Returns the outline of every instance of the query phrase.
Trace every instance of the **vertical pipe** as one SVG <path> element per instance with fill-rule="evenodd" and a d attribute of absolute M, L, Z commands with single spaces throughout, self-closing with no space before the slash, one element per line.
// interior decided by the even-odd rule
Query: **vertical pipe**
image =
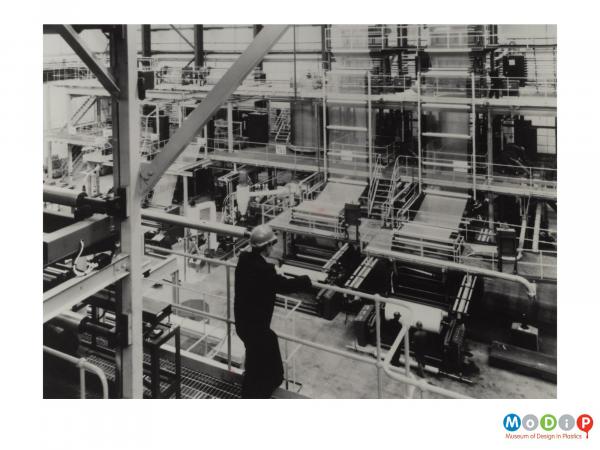
<path fill-rule="evenodd" d="M 493 193 L 489 193 L 488 198 L 488 225 L 491 230 L 494 231 L 495 227 L 495 223 L 494 218 L 495 220 L 494 205 L 494 199 L 495 197 Z"/>
<path fill-rule="evenodd" d="M 43 105 L 44 109 L 43 118 L 43 122 L 44 130 L 48 130 L 52 128 L 52 123 L 51 119 L 52 115 L 51 103 L 50 99 L 53 97 L 51 95 L 54 91 L 51 84 L 45 83 L 43 89 L 44 98 L 43 99 Z M 46 180 L 51 181 L 53 169 L 52 168 L 52 143 L 48 140 L 44 140 L 44 149 L 46 160 L 47 169 Z"/>
<path fill-rule="evenodd" d="M 231 101 L 228 101 L 227 106 L 227 122 L 228 126 L 227 130 L 228 134 L 228 151 L 233 153 L 233 106 Z"/>
<path fill-rule="evenodd" d="M 179 272 L 177 269 L 172 275 L 171 280 L 173 284 L 174 285 L 172 289 L 173 295 L 173 303 L 175 304 L 179 304 L 180 302 L 179 285 Z"/>
<path fill-rule="evenodd" d="M 80 386 L 80 398 L 85 400 L 86 396 L 86 389 L 85 374 L 85 370 L 82 364 L 79 366 Z"/>
<path fill-rule="evenodd" d="M 406 323 L 407 328 L 406 333 L 404 337 L 404 350 L 405 370 L 406 376 L 410 376 L 410 358 L 409 335 L 410 327 L 409 323 Z M 411 386 L 407 385 L 407 397 L 410 397 L 411 390 Z"/>
<path fill-rule="evenodd" d="M 381 373 L 381 329 L 380 306 L 380 302 L 377 300 L 375 300 L 376 327 L 376 352 L 377 362 L 376 366 L 377 372 L 377 388 L 378 398 L 382 398 Z"/>
<path fill-rule="evenodd" d="M 298 98 L 297 97 L 297 65 L 296 44 L 296 25 L 293 25 L 293 56 L 294 76 L 293 75 L 294 83 L 294 99 Z"/>
<path fill-rule="evenodd" d="M 369 181 L 370 183 L 374 182 L 373 177 L 373 165 L 372 160 L 373 156 L 372 139 L 372 122 L 371 99 L 371 74 L 370 69 L 367 73 L 367 105 L 368 137 L 368 165 Z"/>
<path fill-rule="evenodd" d="M 326 69 L 328 70 L 327 57 L 328 54 L 327 49 L 327 44 L 326 29 L 327 25 L 321 25 L 321 68 L 323 72 L 323 74 Z"/>
<path fill-rule="evenodd" d="M 231 300 L 230 277 L 230 267 L 226 265 L 226 287 L 227 309 L 227 358 L 228 370 L 231 371 Z"/>
<path fill-rule="evenodd" d="M 421 165 L 422 159 L 422 133 L 421 102 L 421 72 L 419 71 L 417 75 L 417 92 L 418 100 L 417 104 L 418 108 L 417 114 L 418 118 L 418 155 L 417 159 L 418 169 L 418 180 L 419 194 L 422 190 L 422 169 Z"/>
<path fill-rule="evenodd" d="M 181 211 L 181 215 L 187 216 L 188 206 L 188 178 L 182 175 L 183 194 L 183 198 Z M 183 232 L 184 236 L 184 253 L 188 253 L 190 247 L 189 242 L 190 235 L 190 231 L 188 228 L 184 228 Z M 183 256 L 184 281 L 187 281 L 187 268 L 188 258 Z"/>
<path fill-rule="evenodd" d="M 471 86 L 472 102 L 471 106 L 472 112 L 472 134 L 471 138 L 472 148 L 472 165 L 473 187 L 473 199 L 476 200 L 477 186 L 476 187 L 477 179 L 477 174 L 476 151 L 476 128 L 477 116 L 475 102 L 475 75 L 474 70 L 471 75 Z"/>
<path fill-rule="evenodd" d="M 175 357 L 176 359 L 175 363 L 176 379 L 177 384 L 176 395 L 177 399 L 181 398 L 181 357 L 180 332 L 180 328 L 178 327 L 175 334 L 175 345 L 176 353 Z"/>
<path fill-rule="evenodd" d="M 492 109 L 488 108 L 487 115 L 487 149 L 488 171 L 487 169 L 488 182 L 491 182 L 493 175 L 493 127 L 491 110 Z"/>
<path fill-rule="evenodd" d="M 322 110 L 323 136 L 323 160 L 324 180 L 326 184 L 328 177 L 327 141 L 327 107 L 326 103 L 327 91 L 327 74 L 325 71 L 323 75 L 322 96 L 322 104 L 323 112 Z"/>

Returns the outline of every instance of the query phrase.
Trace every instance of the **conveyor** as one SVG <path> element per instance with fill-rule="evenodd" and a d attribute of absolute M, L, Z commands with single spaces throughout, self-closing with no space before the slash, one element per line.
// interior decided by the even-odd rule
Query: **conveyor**
<path fill-rule="evenodd" d="M 311 229 L 320 229 L 329 231 L 339 235 L 343 235 L 344 229 L 344 209 L 346 204 L 351 203 L 355 204 L 359 202 L 359 199 L 365 188 L 366 184 L 357 182 L 352 180 L 340 180 L 333 182 L 329 182 L 315 200 L 306 200 L 296 207 L 292 208 L 290 223 L 296 225 L 306 228 L 309 233 Z"/>
<path fill-rule="evenodd" d="M 423 198 L 418 211 L 412 220 L 403 222 L 394 230 L 391 248 L 397 251 L 419 254 L 425 256 L 456 260 L 462 250 L 463 239 L 459 232 L 462 219 L 469 197 L 465 195 L 440 191 L 425 190 Z"/>

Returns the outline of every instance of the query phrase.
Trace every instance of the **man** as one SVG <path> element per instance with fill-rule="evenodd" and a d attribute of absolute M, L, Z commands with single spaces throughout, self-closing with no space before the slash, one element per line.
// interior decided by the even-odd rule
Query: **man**
<path fill-rule="evenodd" d="M 283 381 L 283 368 L 277 336 L 270 327 L 277 292 L 292 292 L 309 288 L 311 284 L 309 276 L 303 276 L 291 279 L 277 274 L 273 265 L 265 260 L 271 253 L 277 239 L 272 229 L 267 225 L 259 225 L 252 230 L 250 240 L 251 250 L 240 254 L 235 273 L 235 288 L 234 311 L 236 331 L 246 347 L 245 371 L 242 386 L 242 398 L 270 398 L 273 392 Z"/>

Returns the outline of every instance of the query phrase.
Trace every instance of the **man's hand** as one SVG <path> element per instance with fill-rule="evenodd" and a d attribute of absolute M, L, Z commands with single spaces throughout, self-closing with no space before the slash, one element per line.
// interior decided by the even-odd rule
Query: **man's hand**
<path fill-rule="evenodd" d="M 310 289 L 312 286 L 312 282 L 309 276 L 307 275 L 303 275 L 298 277 L 298 278 L 301 282 L 301 289 L 306 290 Z"/>

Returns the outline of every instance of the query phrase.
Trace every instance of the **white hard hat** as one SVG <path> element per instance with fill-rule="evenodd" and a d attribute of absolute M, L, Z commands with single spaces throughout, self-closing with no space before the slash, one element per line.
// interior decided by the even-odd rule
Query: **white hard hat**
<path fill-rule="evenodd" d="M 267 225 L 259 225 L 254 228 L 251 233 L 250 241 L 251 247 L 256 248 L 260 248 L 264 247 L 269 244 L 277 242 L 277 238 L 271 227 Z"/>

